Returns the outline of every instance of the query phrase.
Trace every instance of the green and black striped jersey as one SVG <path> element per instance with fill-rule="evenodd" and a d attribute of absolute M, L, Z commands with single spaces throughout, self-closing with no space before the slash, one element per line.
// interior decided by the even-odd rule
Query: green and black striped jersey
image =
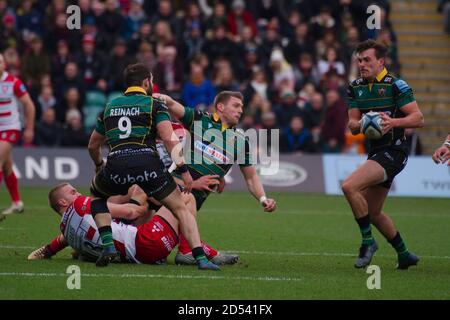
<path fill-rule="evenodd" d="M 126 90 L 124 95 L 114 99 L 107 104 L 104 111 L 98 117 L 95 130 L 99 133 L 106 136 L 106 142 L 111 151 L 126 148 L 145 148 L 150 147 L 156 150 L 155 144 L 155 140 L 157 133 L 156 124 L 162 121 L 170 120 L 170 116 L 166 105 L 161 101 L 145 94 L 145 91 L 139 87 L 131 87 Z"/>
<path fill-rule="evenodd" d="M 225 128 L 216 113 L 212 115 L 206 112 L 196 111 L 190 108 L 185 108 L 185 114 L 181 121 L 184 126 L 190 134 L 190 158 L 186 159 L 191 175 L 195 179 L 205 175 L 217 175 L 221 177 L 225 176 L 234 163 L 244 166 L 252 165 L 251 151 L 249 143 L 242 132 L 233 128 Z"/>
<path fill-rule="evenodd" d="M 363 78 L 359 78 L 355 80 L 349 85 L 347 93 L 348 95 L 348 105 L 350 109 L 357 108 L 363 113 L 371 111 L 387 113 L 391 118 L 401 118 L 405 116 L 401 108 L 406 105 L 416 100 L 412 90 L 405 81 L 392 75 L 385 68 L 376 78 L 372 84 Z M 395 146 L 404 147 L 405 137 L 403 128 L 395 128 L 381 137 L 383 138 L 375 140 L 370 140 L 370 145 L 371 149 L 380 148 L 388 146 Z"/>

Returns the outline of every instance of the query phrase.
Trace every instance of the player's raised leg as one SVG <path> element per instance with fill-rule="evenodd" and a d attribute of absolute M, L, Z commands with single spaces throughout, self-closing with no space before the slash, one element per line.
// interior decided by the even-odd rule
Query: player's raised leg
<path fill-rule="evenodd" d="M 409 266 L 418 264 L 419 259 L 415 254 L 410 252 L 391 218 L 386 213 L 382 211 L 384 203 L 390 189 L 380 186 L 372 186 L 365 190 L 364 191 L 364 196 L 368 204 L 370 218 L 371 222 L 383 235 L 396 251 L 398 258 L 398 263 L 397 267 L 400 269 L 407 269 Z"/>
<path fill-rule="evenodd" d="M 356 221 L 360 229 L 362 240 L 359 252 L 359 255 L 355 263 L 355 268 L 363 268 L 369 264 L 378 247 L 373 237 L 371 227 L 368 204 L 363 194 L 363 190 L 369 187 L 385 181 L 387 177 L 385 171 L 381 165 L 372 160 L 368 160 L 352 173 L 342 184 L 342 189 L 347 200 L 351 208 Z"/>

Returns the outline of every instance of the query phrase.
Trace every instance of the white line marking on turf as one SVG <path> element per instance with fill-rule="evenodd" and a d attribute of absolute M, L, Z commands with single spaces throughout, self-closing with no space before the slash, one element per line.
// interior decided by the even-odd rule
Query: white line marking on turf
<path fill-rule="evenodd" d="M 298 256 L 331 256 L 352 257 L 356 257 L 356 253 L 331 253 L 321 252 L 323 253 L 315 252 L 281 252 L 259 251 L 253 251 L 231 250 L 223 250 L 224 252 L 242 254 L 266 255 L 275 255 Z M 425 258 L 436 259 L 450 259 L 450 256 L 428 256 L 419 254 L 419 257 Z M 390 255 L 376 255 L 382 257 L 390 257 Z"/>
<path fill-rule="evenodd" d="M 241 254 L 266 255 L 273 255 L 296 256 L 328 256 L 349 257 L 356 257 L 357 253 L 338 253 L 316 252 L 295 252 L 261 251 L 255 251 L 235 250 L 229 249 L 231 250 L 222 250 L 223 252 Z M 0 249 L 36 249 L 41 246 L 26 246 L 4 245 L 0 245 Z M 435 256 L 423 255 L 419 254 L 419 257 L 423 258 L 436 259 L 450 259 L 450 256 Z M 377 256 L 384 257 L 391 257 L 391 255 L 384 254 L 377 254 Z"/>
<path fill-rule="evenodd" d="M 269 277 L 236 277 L 214 276 L 202 276 L 180 275 L 173 275 L 151 274 L 111 274 L 89 273 L 82 273 L 81 276 L 84 277 L 104 277 L 127 278 L 158 278 L 181 279 L 196 279 L 219 280 L 236 280 L 259 281 L 301 281 L 300 278 Z M 67 274 L 63 273 L 31 273 L 27 272 L 23 273 L 5 272 L 0 274 L 0 276 L 4 276 L 9 277 L 9 276 L 30 277 L 67 277 Z"/>

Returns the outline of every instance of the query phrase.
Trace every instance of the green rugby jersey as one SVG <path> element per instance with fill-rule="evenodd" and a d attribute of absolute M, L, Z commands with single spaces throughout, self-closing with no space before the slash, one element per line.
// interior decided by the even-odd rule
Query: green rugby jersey
<path fill-rule="evenodd" d="M 191 174 L 194 180 L 205 175 L 217 175 L 221 177 L 225 176 L 235 162 L 243 167 L 252 165 L 252 160 L 250 146 L 243 133 L 233 128 L 226 128 L 220 120 L 217 114 L 212 115 L 206 112 L 196 111 L 191 108 L 185 108 L 185 114 L 181 121 L 184 126 L 190 134 L 190 158 L 186 160 Z M 214 133 L 218 133 L 216 137 L 213 136 Z M 211 129 L 216 129 L 213 131 L 207 131 Z"/>
<path fill-rule="evenodd" d="M 384 68 L 382 72 L 377 76 L 373 83 L 370 83 L 366 80 L 362 78 L 355 79 L 349 86 L 347 91 L 348 97 L 348 105 L 350 109 L 357 108 L 364 114 L 370 111 L 381 112 L 385 112 L 392 118 L 401 118 L 406 116 L 401 109 L 404 106 L 415 100 L 412 90 L 405 81 L 392 75 Z M 370 140 L 370 149 L 380 148 L 388 146 L 397 146 L 406 149 L 405 142 L 404 128 L 395 127 L 379 139 L 374 140 Z"/>
<path fill-rule="evenodd" d="M 156 124 L 165 120 L 171 120 L 167 107 L 161 100 L 155 99 L 147 95 L 144 89 L 140 87 L 129 87 L 123 96 L 118 97 L 109 102 L 98 118 L 95 130 L 99 133 L 106 136 L 106 141 L 111 151 L 126 148 L 145 148 L 150 147 L 156 150 L 155 144 L 155 140 L 157 133 L 156 128 Z"/>

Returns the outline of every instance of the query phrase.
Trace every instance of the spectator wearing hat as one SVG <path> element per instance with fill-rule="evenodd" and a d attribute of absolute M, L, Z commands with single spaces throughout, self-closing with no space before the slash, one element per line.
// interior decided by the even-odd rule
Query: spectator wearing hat
<path fill-rule="evenodd" d="M 106 83 L 107 76 L 106 61 L 105 56 L 96 50 L 94 36 L 87 34 L 83 37 L 82 44 L 82 49 L 76 58 L 77 64 L 80 70 L 85 86 L 87 90 L 94 90 L 107 91 L 107 81 Z"/>
<path fill-rule="evenodd" d="M 279 48 L 274 48 L 271 54 L 270 59 L 270 65 L 272 73 L 272 84 L 275 90 L 281 92 L 285 88 L 292 90 L 294 90 L 295 84 L 295 79 L 293 69 L 291 65 L 285 60 L 282 50 Z"/>
<path fill-rule="evenodd" d="M 20 34 L 15 30 L 16 18 L 13 12 L 6 12 L 3 16 L 2 21 L 2 25 L 0 28 L 0 51 L 4 51 L 9 47 L 14 47 L 22 52 L 23 48 L 23 40 Z"/>

